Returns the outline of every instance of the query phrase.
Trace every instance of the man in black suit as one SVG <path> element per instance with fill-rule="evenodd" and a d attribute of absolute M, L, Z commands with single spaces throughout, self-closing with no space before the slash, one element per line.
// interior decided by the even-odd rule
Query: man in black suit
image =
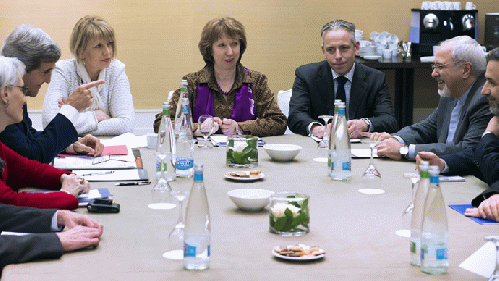
<path fill-rule="evenodd" d="M 492 115 L 486 97 L 480 94 L 482 88 L 485 82 L 483 75 L 486 65 L 485 55 L 482 48 L 475 40 L 468 36 L 457 36 L 443 42 L 438 48 L 434 60 L 432 76 L 438 83 L 438 92 L 441 97 L 438 106 L 425 120 L 403 128 L 395 134 L 375 133 L 371 135 L 371 139 L 382 141 L 378 146 L 377 152 L 378 156 L 385 156 L 395 160 L 414 160 L 418 152 L 425 151 L 441 155 L 458 152 L 467 147 L 476 145 L 480 139 Z"/>
<path fill-rule="evenodd" d="M 28 234 L 22 235 L 13 235 L 5 232 L 0 235 L 0 277 L 1 275 L 1 268 L 9 264 L 20 263 L 42 258 L 59 258 L 63 252 L 71 251 L 91 246 L 98 246 L 103 228 L 101 224 L 89 217 L 65 210 L 44 210 L 27 207 L 22 207 L 0 204 L 0 232 L 6 231 Z M 64 226 L 69 230 L 57 233 Z"/>
<path fill-rule="evenodd" d="M 444 155 L 439 158 L 436 154 L 428 152 L 420 152 L 416 159 L 417 161 L 424 160 L 430 161 L 431 165 L 438 165 L 443 173 L 454 174 L 472 174 L 486 182 L 490 187 L 472 200 L 472 206 L 476 208 L 467 209 L 465 214 L 468 216 L 480 217 L 499 221 L 499 47 L 489 52 L 487 59 L 487 66 L 485 74 L 486 82 L 482 89 L 481 93 L 488 98 L 490 106 L 490 111 L 495 115 L 489 122 L 477 146 L 468 148 L 458 153 Z"/>
<path fill-rule="evenodd" d="M 296 77 L 292 90 L 292 96 L 289 103 L 289 110 L 288 125 L 291 131 L 303 135 L 311 134 L 321 138 L 327 128 L 318 121 L 318 115 L 334 115 L 334 99 L 340 99 L 346 102 L 346 112 L 350 134 L 352 138 L 357 138 L 361 132 L 385 131 L 392 132 L 397 131 L 397 125 L 384 73 L 359 64 L 355 64 L 355 56 L 359 54 L 359 43 L 355 39 L 355 25 L 346 21 L 338 20 L 326 24 L 322 29 L 321 34 L 323 41 L 321 45 L 324 61 L 301 66 L 296 69 L 295 73 Z"/>

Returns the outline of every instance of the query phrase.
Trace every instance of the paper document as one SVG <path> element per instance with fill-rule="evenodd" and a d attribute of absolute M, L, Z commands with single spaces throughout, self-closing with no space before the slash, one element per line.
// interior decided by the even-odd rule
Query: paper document
<path fill-rule="evenodd" d="M 365 148 L 367 149 L 351 149 L 352 158 L 370 158 L 371 149 L 369 148 Z M 373 157 L 376 158 L 378 157 L 376 148 L 373 152 Z"/>
<path fill-rule="evenodd" d="M 97 157 L 81 155 L 70 156 L 66 157 L 56 157 L 54 160 L 53 165 L 55 168 L 67 170 L 83 169 L 87 170 L 110 169 L 128 169 L 141 168 L 141 163 L 140 156 L 140 152 L 137 148 L 132 150 L 129 146 L 127 155 L 108 155 Z"/>
<path fill-rule="evenodd" d="M 144 180 L 144 181 L 148 180 L 148 175 L 147 170 L 143 169 L 122 169 L 120 170 L 73 170 L 72 172 L 82 177 L 86 180 L 90 182 L 96 182 L 119 181 L 139 181 Z"/>
<path fill-rule="evenodd" d="M 102 188 L 98 189 L 92 189 L 86 194 L 82 194 L 78 196 L 79 207 L 80 206 L 85 206 L 89 203 L 94 201 L 94 199 L 99 199 L 108 198 L 112 195 L 108 189 L 106 188 Z"/>
<path fill-rule="evenodd" d="M 496 264 L 496 247 L 494 243 L 489 241 L 459 265 L 462 268 L 471 272 L 482 276 L 488 279 L 492 274 L 495 268 Z"/>
<path fill-rule="evenodd" d="M 147 147 L 147 137 L 145 136 L 136 136 L 132 133 L 126 133 L 121 135 L 111 138 L 113 139 L 100 139 L 101 143 L 102 143 L 106 146 L 125 145 L 129 148 L 136 148 Z"/>

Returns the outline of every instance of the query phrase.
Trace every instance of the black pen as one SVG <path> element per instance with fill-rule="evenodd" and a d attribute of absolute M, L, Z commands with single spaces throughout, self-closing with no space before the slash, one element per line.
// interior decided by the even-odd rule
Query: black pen
<path fill-rule="evenodd" d="M 119 186 L 125 186 L 142 185 L 147 185 L 152 183 L 149 181 L 141 181 L 139 182 L 123 182 L 117 183 L 114 185 Z"/>

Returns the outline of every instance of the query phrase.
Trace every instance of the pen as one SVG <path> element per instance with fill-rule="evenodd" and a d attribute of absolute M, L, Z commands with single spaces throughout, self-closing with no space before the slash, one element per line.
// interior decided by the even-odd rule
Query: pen
<path fill-rule="evenodd" d="M 123 182 L 117 183 L 114 185 L 119 186 L 125 186 L 142 185 L 147 185 L 152 183 L 149 181 L 141 181 L 139 182 Z"/>
<path fill-rule="evenodd" d="M 111 174 L 115 172 L 113 171 L 108 171 L 104 172 L 100 172 L 90 173 L 84 174 L 81 176 L 87 176 L 102 175 Z"/>

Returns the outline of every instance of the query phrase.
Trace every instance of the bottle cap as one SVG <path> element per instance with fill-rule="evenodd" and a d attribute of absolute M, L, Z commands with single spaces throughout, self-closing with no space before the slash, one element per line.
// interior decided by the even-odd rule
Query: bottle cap
<path fill-rule="evenodd" d="M 421 161 L 420 164 L 419 168 L 421 169 L 419 170 L 428 170 L 429 168 L 429 162 L 427 161 Z"/>
<path fill-rule="evenodd" d="M 430 175 L 439 175 L 440 171 L 438 166 L 436 165 L 433 165 L 429 166 L 429 169 Z"/>
<path fill-rule="evenodd" d="M 169 109 L 170 108 L 169 101 L 168 103 L 167 101 L 163 103 L 163 109 Z"/>

